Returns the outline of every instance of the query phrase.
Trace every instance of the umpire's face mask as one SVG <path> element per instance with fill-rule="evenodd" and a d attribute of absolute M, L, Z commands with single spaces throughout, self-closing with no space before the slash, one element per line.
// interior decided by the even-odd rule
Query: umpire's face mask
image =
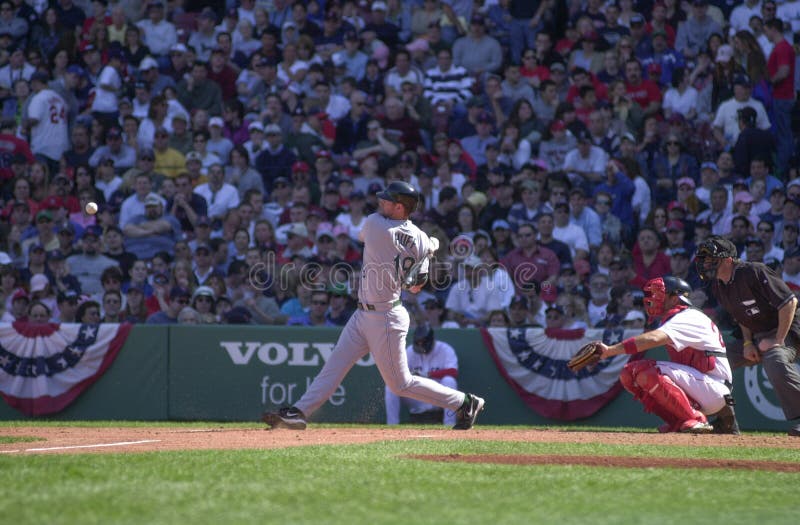
<path fill-rule="evenodd" d="M 724 259 L 720 258 L 706 256 L 706 257 L 697 255 L 695 259 L 695 267 L 700 278 L 704 281 L 713 281 L 717 276 L 717 271 Z"/>

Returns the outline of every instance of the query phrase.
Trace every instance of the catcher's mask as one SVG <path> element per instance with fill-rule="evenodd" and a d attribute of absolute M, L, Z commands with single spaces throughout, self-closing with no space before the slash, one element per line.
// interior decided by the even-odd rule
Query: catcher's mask
<path fill-rule="evenodd" d="M 432 351 L 434 344 L 434 329 L 427 323 L 418 326 L 415 330 L 413 338 L 413 350 L 419 354 L 427 354 Z"/>
<path fill-rule="evenodd" d="M 699 246 L 695 255 L 695 267 L 701 279 L 711 281 L 716 279 L 717 270 L 724 259 L 729 258 L 736 258 L 738 254 L 736 247 L 731 241 L 719 236 L 711 236 Z"/>
<path fill-rule="evenodd" d="M 668 297 L 672 295 L 677 295 L 680 301 L 689 306 L 693 305 L 688 296 L 691 291 L 690 285 L 682 279 L 670 276 L 669 277 L 657 278 L 647 281 L 643 287 L 644 295 L 643 304 L 648 315 L 652 318 L 661 316 L 666 312 L 665 304 Z"/>

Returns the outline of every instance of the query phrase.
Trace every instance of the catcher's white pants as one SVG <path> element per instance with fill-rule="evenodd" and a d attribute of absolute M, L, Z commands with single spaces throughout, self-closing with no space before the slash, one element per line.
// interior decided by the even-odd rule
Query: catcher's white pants
<path fill-rule="evenodd" d="M 385 406 L 388 425 L 396 425 L 400 423 L 400 415 L 401 405 L 406 405 L 411 413 L 417 414 L 435 410 L 439 407 L 407 397 L 401 397 L 396 394 L 387 387 L 385 389 Z M 457 389 L 457 382 L 455 378 L 451 376 L 446 376 L 440 379 L 432 379 L 442 385 L 452 389 Z M 443 424 L 447 426 L 453 426 L 456 421 L 455 411 L 444 409 Z"/>
<path fill-rule="evenodd" d="M 395 394 L 456 412 L 464 402 L 465 394 L 429 379 L 412 375 L 408 368 L 406 350 L 406 337 L 410 322 L 407 310 L 402 305 L 385 312 L 357 310 L 347 322 L 331 355 L 308 389 L 295 405 L 308 417 L 320 407 L 334 392 L 345 376 L 358 360 L 371 353 L 378 369 L 388 388 Z"/>
<path fill-rule="evenodd" d="M 700 405 L 699 410 L 706 415 L 711 415 L 722 409 L 726 403 L 724 396 L 730 394 L 730 390 L 721 379 L 715 378 L 703 373 L 692 367 L 668 361 L 657 361 L 656 366 L 662 374 L 668 377 L 685 392 L 688 397 Z"/>

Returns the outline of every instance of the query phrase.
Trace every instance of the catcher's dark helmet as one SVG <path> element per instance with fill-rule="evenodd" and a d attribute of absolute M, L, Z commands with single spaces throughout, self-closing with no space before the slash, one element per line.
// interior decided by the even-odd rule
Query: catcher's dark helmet
<path fill-rule="evenodd" d="M 398 202 L 403 204 L 409 214 L 415 211 L 420 200 L 420 194 L 418 190 L 408 183 L 403 181 L 394 181 L 389 184 L 385 190 L 377 193 L 377 197 L 381 199 L 393 202 Z"/>
<path fill-rule="evenodd" d="M 434 331 L 430 324 L 427 323 L 420 325 L 415 329 L 413 339 L 413 350 L 417 353 L 422 354 L 426 354 L 432 351 L 434 343 Z"/>
<path fill-rule="evenodd" d="M 738 252 L 735 245 L 729 240 L 719 236 L 712 236 L 698 246 L 695 256 L 695 264 L 698 274 L 702 280 L 712 280 L 716 278 L 717 269 L 723 260 L 729 257 L 734 259 L 738 257 Z"/>

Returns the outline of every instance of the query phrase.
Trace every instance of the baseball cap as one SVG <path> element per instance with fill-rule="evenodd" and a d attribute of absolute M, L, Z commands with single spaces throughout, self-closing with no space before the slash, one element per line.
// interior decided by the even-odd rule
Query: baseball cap
<path fill-rule="evenodd" d="M 263 133 L 265 131 L 262 123 L 255 121 L 256 122 L 251 122 L 248 127 L 248 131 L 252 132 L 253 131 L 259 131 Z"/>
<path fill-rule="evenodd" d="M 576 273 L 576 271 L 574 267 L 571 263 L 567 262 L 561 264 L 560 268 L 560 272 L 562 275 L 568 273 L 572 274 Z"/>
<path fill-rule="evenodd" d="M 320 150 L 316 152 L 315 156 L 317 159 L 321 158 L 325 158 L 329 159 L 332 158 L 332 153 L 328 150 Z"/>
<path fill-rule="evenodd" d="M 591 137 L 588 131 L 584 129 L 582 129 L 578 131 L 576 135 L 576 139 L 580 142 L 588 143 L 591 142 Z"/>
<path fill-rule="evenodd" d="M 683 185 L 687 185 L 694 189 L 696 186 L 696 182 L 695 184 L 694 180 L 689 177 L 682 177 L 677 180 L 677 186 L 679 187 Z"/>
<path fill-rule="evenodd" d="M 110 128 L 107 132 L 107 137 L 121 137 L 122 133 L 122 130 L 118 127 L 115 126 Z"/>
<path fill-rule="evenodd" d="M 754 199 L 750 193 L 746 191 L 741 191 L 736 193 L 734 200 L 735 203 L 743 202 L 744 203 L 753 203 Z"/>
<path fill-rule="evenodd" d="M 492 230 L 496 230 L 501 229 L 510 230 L 510 225 L 506 220 L 500 219 L 498 219 L 492 222 Z"/>
<path fill-rule="evenodd" d="M 214 22 L 218 21 L 216 15 L 212 9 L 208 7 L 207 7 L 202 10 L 200 14 L 200 18 L 204 18 Z"/>
<path fill-rule="evenodd" d="M 38 72 L 33 73 L 30 79 L 31 82 L 36 81 L 38 81 L 46 84 L 47 83 L 49 82 L 50 78 L 48 74 L 40 71 L 36 71 Z"/>
<path fill-rule="evenodd" d="M 293 235 L 306 238 L 308 237 L 308 230 L 305 224 L 299 222 L 295 222 L 288 228 L 286 232 L 287 236 L 289 235 Z"/>
<path fill-rule="evenodd" d="M 562 120 L 555 120 L 551 123 L 550 127 L 550 131 L 562 131 L 566 129 L 567 128 L 566 123 Z"/>
<path fill-rule="evenodd" d="M 201 251 L 204 251 L 209 254 L 211 253 L 211 249 L 210 249 L 209 245 L 208 245 L 204 243 L 199 243 L 195 248 L 194 252 L 197 253 Z"/>
<path fill-rule="evenodd" d="M 724 45 L 720 45 L 717 51 L 715 59 L 716 62 L 728 63 L 733 57 L 734 53 L 733 47 L 727 44 L 722 44 Z"/>
<path fill-rule="evenodd" d="M 645 317 L 644 313 L 638 310 L 632 310 L 627 313 L 623 319 L 623 322 L 629 322 L 641 320 L 642 321 L 646 321 L 646 317 Z"/>
<path fill-rule="evenodd" d="M 562 315 L 566 315 L 565 314 L 564 308 L 559 305 L 554 304 L 546 308 L 545 313 L 549 313 L 549 312 L 553 311 L 557 312 Z"/>
<path fill-rule="evenodd" d="M 176 43 L 170 48 L 170 52 L 173 53 L 184 53 L 188 52 L 188 49 L 185 44 L 181 43 Z"/>
<path fill-rule="evenodd" d="M 30 280 L 30 292 L 33 293 L 44 291 L 49 283 L 48 278 L 43 274 L 34 274 Z"/>
<path fill-rule="evenodd" d="M 43 245 L 42 245 L 38 243 L 34 243 L 29 246 L 28 251 L 29 254 L 35 251 L 41 252 L 45 252 Z"/>
<path fill-rule="evenodd" d="M 48 210 L 42 210 L 38 212 L 37 213 L 35 217 L 35 218 L 37 222 L 41 219 L 45 219 L 48 221 L 52 221 L 53 217 L 52 213 Z"/>
<path fill-rule="evenodd" d="M 687 258 L 691 258 L 689 253 L 685 248 L 681 247 L 677 247 L 670 250 L 669 249 L 669 254 L 671 257 L 680 256 Z"/>
<path fill-rule="evenodd" d="M 158 64 L 155 59 L 147 55 L 141 62 L 139 68 L 142 71 L 146 71 L 152 69 L 158 69 Z"/>
<path fill-rule="evenodd" d="M 248 309 L 242 306 L 235 306 L 225 313 L 224 318 L 226 323 L 231 324 L 250 324 L 252 316 Z"/>
<path fill-rule="evenodd" d="M 338 237 L 343 235 L 349 237 L 349 230 L 347 226 L 341 224 L 337 224 L 337 225 L 333 227 L 332 233 L 334 237 Z"/>
<path fill-rule="evenodd" d="M 215 298 L 215 294 L 213 288 L 204 285 L 197 288 L 192 295 L 192 300 L 199 296 L 211 297 L 213 299 Z"/>
<path fill-rule="evenodd" d="M 65 289 L 67 290 L 60 291 L 57 295 L 57 302 L 61 303 L 69 301 L 70 302 L 77 302 L 79 298 L 78 294 L 75 290 L 71 289 Z"/>
<path fill-rule="evenodd" d="M 171 288 L 169 295 L 170 299 L 174 299 L 183 297 L 190 298 L 191 296 L 190 292 L 186 289 L 178 286 L 175 286 Z"/>
<path fill-rule="evenodd" d="M 419 52 L 417 51 L 427 52 L 430 47 L 428 41 L 424 38 L 417 38 L 406 45 L 406 49 L 410 52 Z"/>
<path fill-rule="evenodd" d="M 715 171 L 713 172 L 718 172 L 718 170 L 717 166 L 715 162 L 709 162 L 711 161 L 707 162 L 703 162 L 701 165 L 701 170 L 704 169 L 709 169 Z"/>
<path fill-rule="evenodd" d="M 30 298 L 28 294 L 25 290 L 19 289 L 13 294 L 12 298 L 12 302 L 16 301 L 20 299 L 24 299 L 29 302 Z"/>
<path fill-rule="evenodd" d="M 751 84 L 751 80 L 749 76 L 745 74 L 738 74 L 734 76 L 733 80 L 733 84 L 736 85 L 750 86 Z"/>
<path fill-rule="evenodd" d="M 63 260 L 67 257 L 66 256 L 61 250 L 53 250 L 49 252 L 48 251 L 47 256 L 48 260 L 58 261 Z"/>
<path fill-rule="evenodd" d="M 263 128 L 264 133 L 268 135 L 270 134 L 274 134 L 278 135 L 282 134 L 282 131 L 280 127 L 276 124 L 270 124 Z"/>
<path fill-rule="evenodd" d="M 309 166 L 306 162 L 302 161 L 297 161 L 292 164 L 291 169 L 292 172 L 307 172 L 311 171 Z"/>
<path fill-rule="evenodd" d="M 380 1 L 373 2 L 371 9 L 372 11 L 376 11 L 381 10 L 385 12 L 388 11 L 387 6 L 385 2 L 378 0 Z"/>
<path fill-rule="evenodd" d="M 615 266 L 619 267 L 624 268 L 629 266 L 629 260 L 625 257 L 618 255 L 614 256 L 609 264 L 609 268 L 613 268 Z"/>
<path fill-rule="evenodd" d="M 794 257 L 800 257 L 800 246 L 794 246 L 786 251 L 784 254 L 784 260 Z"/>
<path fill-rule="evenodd" d="M 91 237 L 99 238 L 102 234 L 102 228 L 96 225 L 94 225 L 86 228 L 83 233 L 82 237 L 84 238 L 88 236 L 93 236 Z"/>
<path fill-rule="evenodd" d="M 666 223 L 666 227 L 667 231 L 673 230 L 674 231 L 683 231 L 684 229 L 684 224 L 682 221 L 678 220 L 671 220 Z"/>
<path fill-rule="evenodd" d="M 153 193 L 151 193 L 146 196 L 145 201 L 144 203 L 145 207 L 150 206 L 157 206 L 162 204 L 162 201 L 160 197 Z"/>
<path fill-rule="evenodd" d="M 221 117 L 215 116 L 216 117 L 211 117 L 208 122 L 208 126 L 210 127 L 215 126 L 219 127 L 224 128 L 224 121 Z"/>
<path fill-rule="evenodd" d="M 675 209 L 677 209 L 685 212 L 686 210 L 685 206 L 681 203 L 678 201 L 672 201 L 668 204 L 667 209 L 667 211 L 671 211 Z"/>
<path fill-rule="evenodd" d="M 510 302 L 510 306 L 512 306 L 520 304 L 525 308 L 527 309 L 528 305 L 528 300 L 525 296 L 519 295 L 514 295 L 511 300 Z"/>
<path fill-rule="evenodd" d="M 627 140 L 633 143 L 636 143 L 636 139 L 634 135 L 630 132 L 626 132 L 622 135 L 621 140 Z"/>
<path fill-rule="evenodd" d="M 194 151 L 189 151 L 191 152 L 187 153 L 185 159 L 186 163 L 193 161 L 202 162 L 202 158 L 200 154 L 198 152 Z"/>

